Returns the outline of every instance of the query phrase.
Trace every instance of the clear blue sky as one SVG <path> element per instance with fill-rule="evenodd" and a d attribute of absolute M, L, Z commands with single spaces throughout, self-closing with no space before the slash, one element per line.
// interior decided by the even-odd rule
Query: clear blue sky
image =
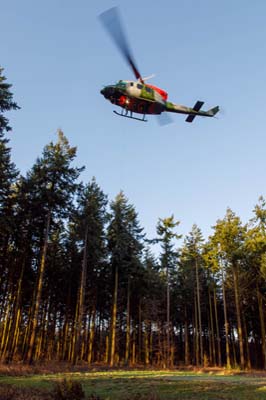
<path fill-rule="evenodd" d="M 57 128 L 62 129 L 72 145 L 78 146 L 77 164 L 87 166 L 81 180 L 87 182 L 93 175 L 111 200 L 122 188 L 138 212 L 141 223 L 150 237 L 154 236 L 158 218 L 174 214 L 181 222 L 179 232 L 187 235 L 193 223 L 197 223 L 206 238 L 218 218 L 223 218 L 228 205 L 246 222 L 252 215 L 252 210 L 259 196 L 266 194 L 266 142 L 265 119 L 266 89 L 265 69 L 266 59 L 266 1 L 230 0 L 218 1 L 214 0 L 124 1 L 119 4 L 108 0 L 91 1 L 87 0 L 46 0 L 0 1 L 1 63 L 9 82 L 13 84 L 14 97 L 22 110 L 8 114 L 14 132 L 10 134 L 13 160 L 23 174 L 31 167 L 45 145 L 56 138 Z M 205 100 L 205 109 L 219 104 L 223 110 L 216 119 L 196 118 L 192 124 L 186 123 L 183 115 L 173 115 L 174 124 L 164 127 L 158 126 L 155 118 L 151 115 L 147 124 L 116 117 L 113 113 L 114 106 L 105 100 L 100 93 L 102 86 L 123 79 L 132 79 L 133 75 L 97 19 L 97 15 L 115 5 L 119 5 L 137 64 L 143 76 L 155 73 L 152 83 L 167 90 L 171 101 L 193 107 L 195 100 Z"/>

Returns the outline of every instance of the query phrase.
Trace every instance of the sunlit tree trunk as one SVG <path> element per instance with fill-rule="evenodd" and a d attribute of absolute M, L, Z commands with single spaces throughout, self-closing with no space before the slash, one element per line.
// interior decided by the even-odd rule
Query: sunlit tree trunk
<path fill-rule="evenodd" d="M 12 293 L 10 290 L 10 292 L 5 300 L 4 299 L 5 305 L 5 310 L 3 314 L 3 318 L 1 335 L 0 352 L 0 358 L 1 360 L 5 358 L 6 348 L 7 348 L 8 338 L 10 330 L 11 320 L 12 299 Z"/>
<path fill-rule="evenodd" d="M 44 243 L 42 253 L 41 262 L 38 275 L 36 286 L 36 295 L 35 300 L 33 306 L 32 320 L 30 322 L 30 337 L 27 356 L 27 359 L 30 364 L 34 361 L 34 347 L 36 343 L 36 338 L 38 321 L 38 317 L 40 306 L 43 283 L 43 280 L 45 268 L 46 257 L 48 245 L 48 240 L 50 227 L 51 215 L 51 211 L 48 212 L 46 223 L 46 229 Z"/>
<path fill-rule="evenodd" d="M 222 283 L 223 301 L 224 318 L 225 324 L 225 331 L 226 349 L 226 365 L 229 370 L 231 367 L 230 347 L 229 338 L 229 326 L 227 314 L 227 306 L 225 289 L 224 280 L 222 275 Z"/>
<path fill-rule="evenodd" d="M 211 345 L 210 347 L 211 363 L 215 365 L 214 366 L 216 365 L 216 355 L 215 340 L 214 327 L 213 320 L 213 316 L 212 301 L 210 288 L 208 288 L 209 300 L 209 304 L 210 312 L 209 310 L 210 316 L 210 325 L 211 327 L 210 332 L 210 336 L 209 340 Z"/>
<path fill-rule="evenodd" d="M 19 325 L 20 325 L 22 319 L 21 316 L 21 309 L 20 307 L 17 313 L 16 329 L 15 330 L 13 344 L 12 342 L 13 348 L 12 346 L 11 360 L 12 362 L 14 355 L 15 357 L 18 353 L 18 341 L 20 333 Z"/>
<path fill-rule="evenodd" d="M 19 323 L 21 315 L 21 310 L 20 305 L 21 301 L 22 283 L 25 267 L 25 257 L 23 260 L 19 278 L 18 283 L 16 295 L 15 307 L 13 316 L 12 327 L 10 336 L 10 340 L 8 349 L 8 353 L 6 358 L 6 362 L 11 362 L 14 354 L 17 341 L 19 327 Z"/>
<path fill-rule="evenodd" d="M 92 361 L 92 356 L 93 346 L 95 331 L 95 320 L 96 312 L 96 308 L 94 305 L 91 318 L 91 321 L 89 333 L 89 338 L 88 355 L 88 364 L 90 365 Z"/>
<path fill-rule="evenodd" d="M 217 304 L 216 290 L 214 287 L 214 307 L 215 315 L 216 333 L 217 341 L 218 359 L 218 365 L 220 366 L 222 365 L 221 352 L 221 342 L 219 328 L 219 321 L 218 317 Z"/>
<path fill-rule="evenodd" d="M 241 319 L 240 300 L 239 295 L 239 290 L 238 273 L 238 269 L 237 265 L 234 265 L 233 268 L 234 291 L 235 293 L 235 302 L 237 318 L 238 332 L 239 347 L 240 351 L 240 365 L 241 369 L 244 369 L 245 365 L 244 351 L 243 338 L 242 328 Z"/>
<path fill-rule="evenodd" d="M 5 360 L 8 344 L 8 343 L 11 337 L 10 335 L 11 331 L 12 321 L 11 305 L 11 301 L 10 300 L 10 305 L 8 305 L 7 312 L 7 317 L 4 322 L 4 328 L 2 344 L 1 359 Z"/>
<path fill-rule="evenodd" d="M 198 262 L 197 258 L 195 262 L 196 266 L 196 278 L 197 292 L 196 290 L 197 296 L 197 310 L 198 314 L 199 334 L 200 354 L 200 365 L 204 364 L 203 363 L 203 355 L 204 351 L 203 346 L 203 333 L 202 329 L 201 312 L 200 292 L 199 274 L 198 267 Z"/>
<path fill-rule="evenodd" d="M 236 353 L 236 347 L 234 331 L 232 328 L 230 331 L 230 335 L 232 344 L 233 352 L 233 365 L 235 369 L 238 365 Z"/>

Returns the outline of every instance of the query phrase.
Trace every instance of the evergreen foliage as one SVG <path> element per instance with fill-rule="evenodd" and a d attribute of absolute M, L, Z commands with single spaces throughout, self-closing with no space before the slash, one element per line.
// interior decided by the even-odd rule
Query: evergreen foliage
<path fill-rule="evenodd" d="M 13 85 L 6 83 L 6 78 L 3 74 L 4 69 L 0 66 L 0 138 L 2 138 L 5 131 L 10 131 L 11 127 L 9 126 L 9 122 L 4 113 L 7 111 L 19 109 L 19 106 L 13 100 L 13 95 L 10 89 Z"/>

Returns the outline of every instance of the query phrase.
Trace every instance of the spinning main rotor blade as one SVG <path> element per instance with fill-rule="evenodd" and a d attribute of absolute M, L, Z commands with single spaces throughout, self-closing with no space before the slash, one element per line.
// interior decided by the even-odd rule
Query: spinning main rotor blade
<path fill-rule="evenodd" d="M 110 35 L 113 40 L 125 59 L 132 69 L 137 80 L 138 79 L 143 83 L 144 83 L 142 78 L 137 68 L 131 52 L 129 46 L 128 42 L 126 38 L 125 32 L 122 26 L 120 15 L 117 7 L 113 7 L 99 15 L 99 18 L 102 23 L 104 27 Z"/>

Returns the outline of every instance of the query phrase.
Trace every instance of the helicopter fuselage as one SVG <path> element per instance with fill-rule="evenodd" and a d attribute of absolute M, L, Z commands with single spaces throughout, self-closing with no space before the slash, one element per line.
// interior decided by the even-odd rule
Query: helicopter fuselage
<path fill-rule="evenodd" d="M 220 109 L 217 106 L 207 111 L 200 110 L 204 103 L 201 100 L 196 102 L 193 108 L 182 105 L 172 103 L 167 100 L 168 96 L 167 92 L 155 86 L 146 84 L 142 81 L 124 81 L 120 80 L 115 84 L 106 86 L 100 91 L 103 96 L 113 104 L 121 107 L 125 112 L 120 114 L 114 111 L 117 115 L 126 116 L 129 118 L 138 119 L 133 117 L 133 113 L 138 113 L 144 116 L 141 120 L 145 120 L 145 114 L 160 114 L 163 112 L 179 113 L 188 115 L 186 122 L 192 122 L 196 116 L 214 117 Z"/>
<path fill-rule="evenodd" d="M 147 85 L 142 83 L 138 81 L 124 81 L 120 80 L 117 84 L 105 86 L 101 91 L 105 98 L 112 103 L 130 111 L 141 114 L 160 114 L 165 110 L 166 106 L 167 93 L 161 89 L 151 85 Z"/>

